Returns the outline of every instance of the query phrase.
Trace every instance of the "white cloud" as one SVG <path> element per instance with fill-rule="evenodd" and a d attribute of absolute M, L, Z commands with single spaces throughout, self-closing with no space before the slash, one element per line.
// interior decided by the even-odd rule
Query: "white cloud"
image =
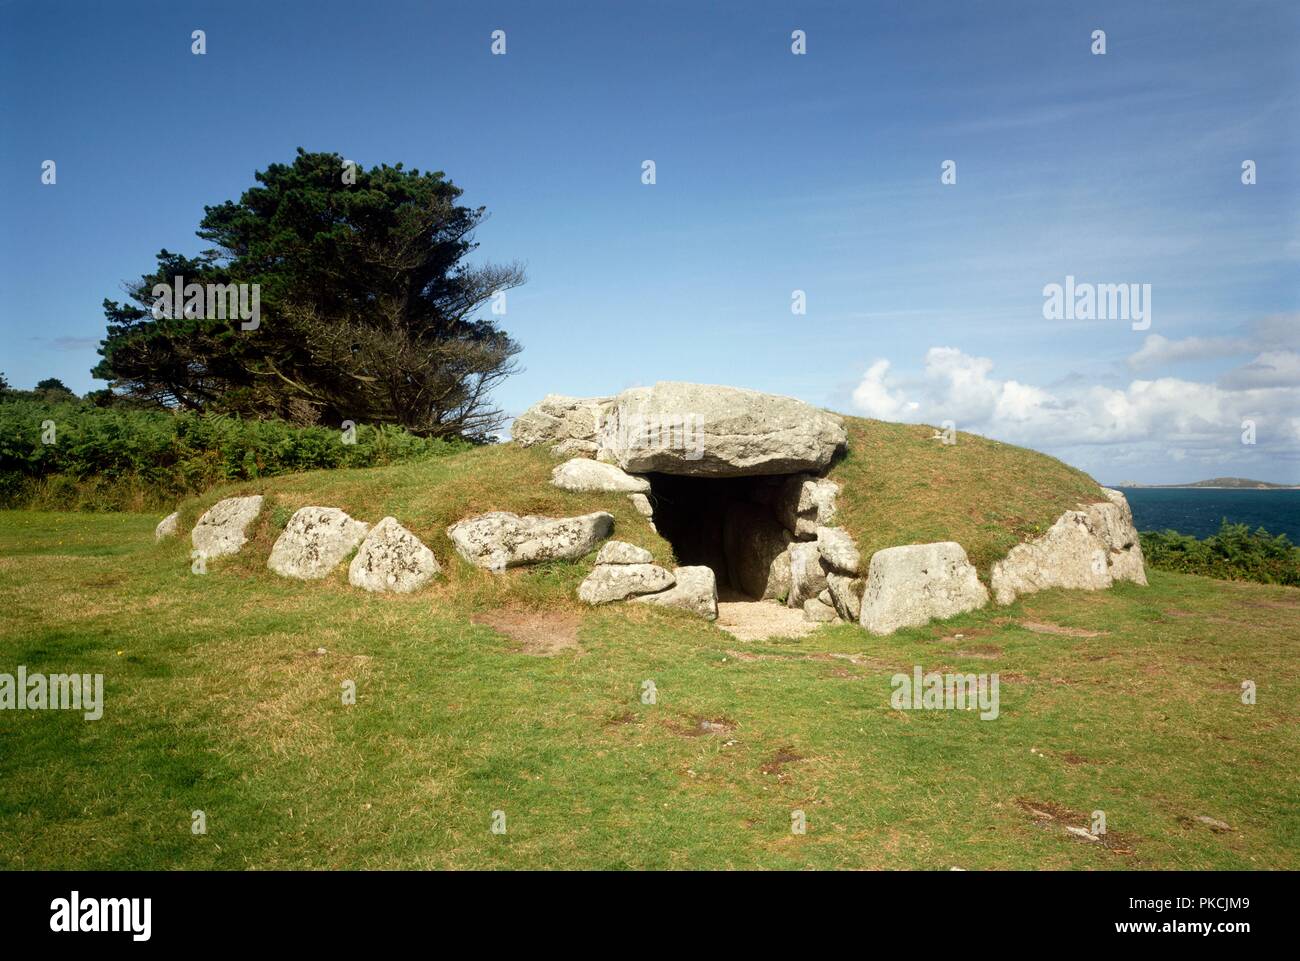
<path fill-rule="evenodd" d="M 1300 384 L 1300 353 L 1286 350 L 1261 352 L 1252 362 L 1230 371 L 1218 379 L 1219 385 L 1230 390 L 1273 387 L 1290 387 Z"/>
<path fill-rule="evenodd" d="M 890 367 L 889 360 L 878 360 L 869 367 L 862 380 L 853 392 L 853 400 L 855 407 L 869 417 L 881 420 L 901 420 L 904 414 L 916 409 L 918 404 L 909 405 L 899 394 L 891 393 L 884 383 Z"/>
<path fill-rule="evenodd" d="M 951 346 L 928 349 L 920 377 L 896 377 L 886 359 L 873 363 L 852 395 L 861 413 L 881 419 L 937 424 L 952 419 L 958 428 L 1033 447 L 1059 449 L 1083 445 L 1159 445 L 1170 456 L 1212 457 L 1233 449 L 1239 451 L 1243 420 L 1252 419 L 1257 425 L 1258 445 L 1282 454 L 1300 452 L 1300 360 L 1294 356 L 1261 358 L 1217 384 L 1167 377 L 1133 380 L 1124 388 L 1072 381 L 1051 390 L 995 377 L 991 359 L 970 356 Z"/>
<path fill-rule="evenodd" d="M 1250 348 L 1249 342 L 1241 338 L 1208 338 L 1194 337 L 1172 340 L 1157 334 L 1147 335 L 1139 350 L 1127 358 L 1128 365 L 1134 369 L 1153 366 L 1158 364 L 1218 357 L 1248 352 Z"/>
<path fill-rule="evenodd" d="M 1147 335 L 1138 351 L 1126 358 L 1130 368 L 1138 369 L 1176 362 L 1221 358 L 1236 355 L 1300 349 L 1300 314 L 1274 314 L 1253 322 L 1239 336 L 1203 337 L 1196 336 L 1172 340 L 1158 334 Z"/>

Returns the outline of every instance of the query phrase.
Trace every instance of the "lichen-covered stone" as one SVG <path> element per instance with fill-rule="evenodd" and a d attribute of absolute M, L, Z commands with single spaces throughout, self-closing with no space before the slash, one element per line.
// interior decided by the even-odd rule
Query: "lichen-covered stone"
<path fill-rule="evenodd" d="M 575 559 L 583 557 L 612 532 L 614 519 L 608 512 L 596 512 L 569 518 L 523 517 L 507 512 L 492 512 L 464 520 L 447 528 L 447 533 L 458 553 L 471 564 L 494 571 L 556 559 Z"/>
<path fill-rule="evenodd" d="M 653 556 L 650 551 L 623 541 L 611 540 L 604 544 L 598 554 L 596 560 L 596 565 L 613 564 L 648 564 L 653 562 Z"/>
<path fill-rule="evenodd" d="M 988 591 L 980 581 L 963 548 L 954 541 L 893 547 L 878 551 L 871 558 L 861 605 L 860 624 L 872 633 L 884 635 L 904 627 L 924 625 L 933 619 L 949 617 L 984 606 L 988 600 Z"/>
<path fill-rule="evenodd" d="M 349 582 L 354 586 L 373 592 L 408 593 L 419 589 L 439 574 L 441 567 L 432 551 L 393 517 L 384 518 L 369 531 L 349 566 Z"/>
<path fill-rule="evenodd" d="M 595 605 L 624 600 L 633 596 L 656 593 L 672 587 L 675 583 L 674 574 L 655 564 L 638 564 L 613 564 L 597 565 L 578 588 L 578 598 L 584 602 Z"/>
<path fill-rule="evenodd" d="M 339 508 L 309 506 L 295 512 L 273 546 L 267 565 L 269 569 L 282 576 L 305 580 L 324 578 L 359 544 L 369 531 L 370 525 L 352 518 Z"/>
<path fill-rule="evenodd" d="M 817 542 L 794 542 L 788 545 L 787 551 L 790 569 L 790 587 L 787 599 L 787 606 L 800 609 L 806 600 L 816 598 L 819 593 L 827 588 L 828 584 Z"/>
<path fill-rule="evenodd" d="M 705 566 L 676 567 L 672 572 L 676 583 L 666 591 L 634 597 L 632 601 L 682 609 L 709 620 L 716 620 L 718 613 L 716 577 L 712 569 Z"/>
<path fill-rule="evenodd" d="M 179 520 L 180 516 L 179 512 L 173 512 L 161 520 L 155 528 L 155 541 L 158 542 L 170 537 L 176 536 L 179 532 Z"/>
<path fill-rule="evenodd" d="M 247 541 L 246 531 L 259 514 L 263 503 L 263 495 L 246 496 L 226 498 L 216 503 L 200 517 L 191 533 L 191 540 L 195 551 L 208 559 L 237 553 Z"/>
<path fill-rule="evenodd" d="M 1102 488 L 1107 500 L 1063 513 L 1043 536 L 1016 546 L 992 568 L 990 581 L 998 604 L 1010 604 L 1017 596 L 1055 587 L 1090 590 L 1106 589 L 1118 580 L 1126 580 L 1143 585 L 1147 583 L 1140 544 L 1126 500 L 1120 492 Z"/>
<path fill-rule="evenodd" d="M 650 491 L 650 483 L 644 478 L 631 476 L 615 465 L 602 463 L 589 458 L 577 457 L 555 467 L 552 473 L 551 484 L 565 490 L 581 492 L 633 492 L 644 493 Z"/>

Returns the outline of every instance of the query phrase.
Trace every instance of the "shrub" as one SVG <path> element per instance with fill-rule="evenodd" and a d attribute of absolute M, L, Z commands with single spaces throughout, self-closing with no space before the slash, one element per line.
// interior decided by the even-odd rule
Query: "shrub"
<path fill-rule="evenodd" d="M 1300 586 L 1300 547 L 1293 545 L 1285 534 L 1272 535 L 1262 528 L 1252 532 L 1246 524 L 1233 524 L 1224 519 L 1218 533 L 1202 540 L 1170 530 L 1141 533 L 1141 542 L 1146 562 L 1156 569 L 1202 575 L 1227 580 L 1245 580 L 1294 586 Z"/>
<path fill-rule="evenodd" d="M 99 407 L 87 401 L 53 402 L 11 395 L 0 400 L 0 506 L 90 510 L 141 509 L 163 506 L 219 483 L 315 469 L 376 466 L 443 456 L 466 448 L 466 442 L 418 437 L 391 425 L 357 425 L 354 444 L 344 444 L 342 431 L 318 426 L 298 427 L 276 420 L 245 420 L 231 416 Z M 54 444 L 41 442 L 49 424 L 53 424 Z"/>

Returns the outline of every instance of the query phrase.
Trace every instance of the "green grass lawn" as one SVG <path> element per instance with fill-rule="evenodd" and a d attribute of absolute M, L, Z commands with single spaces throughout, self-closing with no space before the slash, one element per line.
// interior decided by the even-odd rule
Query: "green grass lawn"
<path fill-rule="evenodd" d="M 440 460 L 440 486 L 419 486 L 414 466 L 321 474 L 331 498 L 294 493 L 290 477 L 266 483 L 275 501 L 245 554 L 191 575 L 185 539 L 154 545 L 155 515 L 0 513 L 0 670 L 103 672 L 106 706 L 97 723 L 70 712 L 0 711 L 0 866 L 11 868 L 1027 868 L 1150 869 L 1300 868 L 1300 767 L 1295 763 L 1300 697 L 1300 590 L 1152 572 L 1148 589 L 1127 584 L 1099 593 L 1053 591 L 882 639 L 843 625 L 794 641 L 745 644 L 690 616 L 633 605 L 586 611 L 567 600 L 589 564 L 559 564 L 494 578 L 450 561 L 438 525 L 486 501 L 480 487 Z M 348 589 L 341 573 L 311 585 L 277 578 L 263 568 L 275 526 L 297 502 L 356 507 L 368 483 L 371 521 L 392 510 L 430 540 L 449 573 L 437 587 L 412 597 L 379 597 Z M 890 709 L 890 677 L 913 667 L 1000 674 L 999 719 L 958 711 L 901 712 Z M 578 618 L 577 646 L 543 658 L 474 619 L 504 606 L 542 632 Z M 570 496 L 536 485 L 531 474 L 513 477 L 516 500 L 542 510 Z M 617 499 L 619 537 L 665 548 Z M 1098 843 L 1068 833 L 1104 810 L 1109 833 Z M 1241 704 L 1241 681 L 1255 681 L 1258 703 Z M 791 811 L 806 812 L 807 834 L 791 833 Z M 190 833 L 194 810 L 206 812 L 207 834 Z M 491 834 L 492 811 L 505 811 L 506 834 Z M 640 703 L 643 681 L 654 681 L 658 703 Z M 343 681 L 356 681 L 356 705 L 342 704 Z M 1024 623 L 1075 629 L 1075 634 L 1033 632 Z M 717 733 L 699 733 L 701 718 L 720 723 Z"/>

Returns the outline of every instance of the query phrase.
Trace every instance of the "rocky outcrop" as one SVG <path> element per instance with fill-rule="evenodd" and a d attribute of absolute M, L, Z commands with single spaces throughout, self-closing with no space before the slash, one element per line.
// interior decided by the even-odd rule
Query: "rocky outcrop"
<path fill-rule="evenodd" d="M 607 563 L 596 566 L 578 588 L 578 598 L 588 604 L 597 605 L 624 600 L 634 596 L 657 593 L 674 586 L 675 578 L 673 574 L 660 566 L 649 563 Z"/>
<path fill-rule="evenodd" d="M 308 506 L 295 512 L 274 545 L 267 563 L 268 568 L 282 576 L 305 580 L 324 578 L 361 542 L 369 530 L 370 524 L 355 520 L 339 508 Z"/>
<path fill-rule="evenodd" d="M 963 548 L 955 542 L 939 542 L 888 548 L 877 552 L 871 558 L 861 605 L 860 624 L 872 633 L 883 635 L 904 627 L 924 625 L 932 619 L 949 617 L 984 606 L 988 600 L 988 591 L 980 581 Z"/>
<path fill-rule="evenodd" d="M 674 586 L 664 591 L 632 598 L 633 602 L 645 603 L 681 609 L 710 620 L 716 620 L 718 612 L 716 577 L 712 569 L 705 566 L 687 566 L 675 568 L 672 573 L 675 580 Z"/>
<path fill-rule="evenodd" d="M 393 517 L 389 516 L 384 518 L 369 531 L 349 566 L 349 582 L 354 586 L 373 592 L 409 593 L 418 589 L 433 579 L 440 571 L 440 566 L 433 552 Z"/>
<path fill-rule="evenodd" d="M 160 521 L 156 526 L 154 535 L 156 543 L 179 534 L 179 520 L 180 516 L 179 512 L 173 512 Z"/>
<path fill-rule="evenodd" d="M 715 477 L 823 471 L 847 438 L 841 418 L 795 399 L 731 387 L 662 381 L 651 387 L 631 388 L 612 398 L 583 399 L 550 394 L 515 420 L 511 439 L 525 446 L 543 444 L 579 455 L 591 453 L 587 444 L 596 444 L 595 459 L 612 462 L 633 473 L 653 472 Z"/>
<path fill-rule="evenodd" d="M 790 571 L 790 586 L 787 598 L 787 607 L 802 608 L 807 600 L 816 598 L 822 591 L 827 589 L 828 584 L 817 543 L 804 541 L 790 543 L 787 549 Z"/>
<path fill-rule="evenodd" d="M 857 574 L 860 564 L 860 553 L 851 535 L 843 528 L 819 526 L 816 529 L 816 546 L 823 560 L 830 569 L 845 575 L 853 576 Z"/>
<path fill-rule="evenodd" d="M 598 445 L 592 441 L 569 438 L 551 447 L 550 450 L 553 455 L 566 458 L 581 457 L 594 458 L 598 452 Z"/>
<path fill-rule="evenodd" d="M 612 532 L 614 518 L 604 511 L 569 518 L 523 517 L 507 512 L 491 512 L 464 520 L 447 528 L 447 533 L 458 553 L 471 564 L 495 571 L 555 559 L 576 559 L 584 556 Z"/>
<path fill-rule="evenodd" d="M 523 446 L 533 446 L 539 444 L 560 445 L 569 440 L 585 441 L 594 445 L 604 410 L 614 398 L 579 398 L 551 394 L 516 418 L 511 426 L 511 439 Z"/>
<path fill-rule="evenodd" d="M 777 495 L 773 506 L 777 517 L 786 529 L 799 539 L 812 539 L 816 537 L 818 526 L 829 526 L 837 514 L 836 501 L 839 485 L 828 479 L 802 475 L 796 475 L 786 479 Z"/>
<path fill-rule="evenodd" d="M 574 458 L 553 468 L 551 484 L 565 490 L 581 492 L 635 492 L 644 494 L 650 490 L 650 483 L 644 478 L 631 476 L 615 465 L 603 463 L 584 458 Z"/>
<path fill-rule="evenodd" d="M 809 598 L 803 602 L 802 607 L 805 620 L 816 623 L 832 623 L 838 620 L 836 609 L 817 598 Z"/>
<path fill-rule="evenodd" d="M 191 533 L 191 541 L 195 551 L 208 559 L 237 553 L 247 541 L 246 531 L 260 512 L 263 502 L 262 494 L 222 499 L 215 504 L 200 517 Z"/>
<path fill-rule="evenodd" d="M 650 551 L 623 541 L 612 540 L 604 544 L 599 552 L 595 561 L 596 565 L 615 564 L 648 564 L 653 562 L 653 556 Z"/>
<path fill-rule="evenodd" d="M 792 537 L 762 506 L 748 503 L 732 503 L 727 510 L 723 522 L 723 547 L 729 581 L 734 587 L 755 598 L 765 599 L 781 597 L 789 593 L 790 570 L 785 550 Z"/>
<path fill-rule="evenodd" d="M 1043 536 L 1016 546 L 991 569 L 991 584 L 998 604 L 1010 604 L 1017 596 L 1055 587 L 1092 590 L 1109 588 L 1116 580 L 1128 580 L 1143 585 L 1147 583 L 1140 544 L 1126 500 L 1120 492 L 1102 488 L 1107 500 L 1064 513 Z"/>
<path fill-rule="evenodd" d="M 858 577 L 850 577 L 833 572 L 827 574 L 828 588 L 831 598 L 831 602 L 840 618 L 848 623 L 859 623 L 860 619 L 862 598 L 865 586 L 865 579 Z"/>

